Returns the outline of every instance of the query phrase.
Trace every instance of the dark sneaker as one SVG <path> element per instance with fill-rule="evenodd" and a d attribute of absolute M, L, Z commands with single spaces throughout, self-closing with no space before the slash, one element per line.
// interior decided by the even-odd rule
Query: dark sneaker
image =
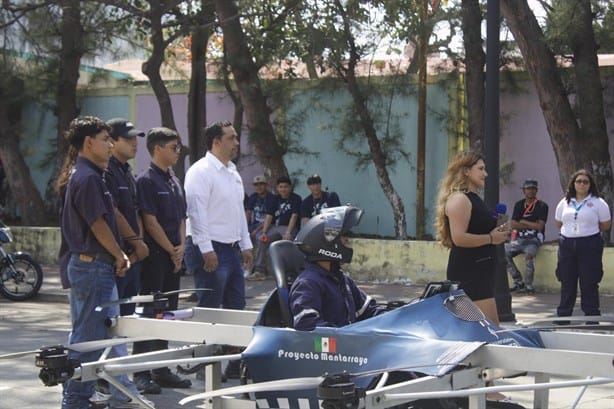
<path fill-rule="evenodd" d="M 524 282 L 514 282 L 514 285 L 508 290 L 511 292 L 513 292 L 524 289 L 525 287 L 525 286 Z"/>
<path fill-rule="evenodd" d="M 164 369 L 154 371 L 152 375 L 152 380 L 162 387 L 169 388 L 190 388 L 192 384 L 189 379 L 182 379 L 177 375 L 173 373 L 167 368 L 162 368 Z"/>
<path fill-rule="evenodd" d="M 535 293 L 536 291 L 535 290 L 532 286 L 528 286 L 527 284 L 526 289 L 526 293 L 530 295 L 536 294 Z"/>
<path fill-rule="evenodd" d="M 142 375 L 135 375 L 133 381 L 135 385 L 140 392 L 144 394 L 161 394 L 162 391 L 160 386 L 148 376 Z"/>
<path fill-rule="evenodd" d="M 138 401 L 134 401 L 130 400 L 131 401 L 123 402 L 119 403 L 109 404 L 108 408 L 111 409 L 138 409 L 144 407 Z M 155 408 L 155 403 L 145 398 L 144 396 L 140 395 L 139 398 L 148 405 L 152 407 L 153 408 Z"/>
<path fill-rule="evenodd" d="M 570 325 L 571 323 L 571 321 L 563 320 L 561 321 L 553 321 L 554 326 L 555 325 L 559 325 L 563 326 L 566 325 Z"/>

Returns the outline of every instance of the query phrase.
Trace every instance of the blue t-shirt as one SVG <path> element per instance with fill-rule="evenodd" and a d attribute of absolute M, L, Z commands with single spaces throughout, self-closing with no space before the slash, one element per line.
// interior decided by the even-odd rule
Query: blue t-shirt
<path fill-rule="evenodd" d="M 248 197 L 246 206 L 246 210 L 250 210 L 252 213 L 252 220 L 248 220 L 248 224 L 251 226 L 256 226 L 264 222 L 264 220 L 267 214 L 266 209 L 266 204 L 267 200 L 271 200 L 271 198 L 275 196 L 270 192 L 266 192 L 264 196 L 261 196 L 257 193 L 253 193 Z"/>
<path fill-rule="evenodd" d="M 278 195 L 271 195 L 271 197 L 267 199 L 266 205 L 266 212 L 273 217 L 273 224 L 279 226 L 285 226 L 289 225 L 290 219 L 293 214 L 300 214 L 301 197 L 294 193 L 290 193 L 289 197 L 285 199 Z"/>

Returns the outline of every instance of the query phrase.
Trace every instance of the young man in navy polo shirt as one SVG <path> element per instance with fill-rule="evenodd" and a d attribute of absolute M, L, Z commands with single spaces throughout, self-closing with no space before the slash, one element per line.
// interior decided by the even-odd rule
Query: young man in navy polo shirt
<path fill-rule="evenodd" d="M 171 168 L 177 163 L 181 149 L 181 141 L 177 132 L 168 128 L 160 127 L 150 129 L 147 134 L 147 148 L 152 158 L 150 165 L 137 179 L 137 197 L 143 221 L 145 242 L 149 248 L 149 255 L 142 263 L 141 294 L 179 290 L 180 285 L 180 277 L 185 245 L 185 228 L 186 208 L 184 194 L 179 181 Z M 163 368 L 134 374 L 134 380 L 139 388 L 147 393 L 160 393 L 156 386 L 176 388 L 190 388 L 191 382 L 187 379 L 182 379 L 167 368 Z M 135 343 L 133 351 L 137 353 L 154 351 L 168 348 L 168 341 L 158 340 Z M 168 296 L 170 309 L 178 309 L 178 294 Z"/>
<path fill-rule="evenodd" d="M 129 259 L 123 251 L 112 198 L 103 180 L 103 170 L 107 167 L 111 154 L 112 141 L 109 136 L 109 127 L 99 118 L 87 116 L 72 120 L 66 137 L 78 155 L 65 186 L 61 216 L 61 229 L 63 246 L 68 252 L 67 276 L 70 287 L 70 302 L 72 326 L 69 344 L 108 338 L 105 319 L 119 314 L 119 309 L 116 305 L 97 311 L 95 307 L 117 299 L 116 275 L 122 277 L 130 266 Z M 82 382 L 70 380 L 64 384 L 62 409 L 84 409 L 90 407 L 89 397 L 94 393 L 95 381 Z M 111 387 L 111 396 L 108 403 L 110 408 L 139 407 L 116 388 Z M 81 362 L 90 362 L 99 359 L 102 350 L 83 353 L 70 351 L 68 356 Z M 125 374 L 118 378 L 123 385 L 136 395 L 138 391 Z"/>
<path fill-rule="evenodd" d="M 320 175 L 314 174 L 307 179 L 307 184 L 311 194 L 304 198 L 301 204 L 301 225 L 305 224 L 314 216 L 320 213 L 322 209 L 327 208 L 340 206 L 340 199 L 336 192 L 322 191 L 321 186 L 322 181 Z"/>
<path fill-rule="evenodd" d="M 270 197 L 265 206 L 267 213 L 261 233 L 257 236 L 260 243 L 254 269 L 256 273 L 265 271 L 265 263 L 264 256 L 271 242 L 282 240 L 293 240 L 298 230 L 298 226 L 301 202 L 301 197 L 292 191 L 292 185 L 290 179 L 286 176 L 282 176 L 278 178 L 276 187 L 278 194 Z"/>
<path fill-rule="evenodd" d="M 144 137 L 145 133 L 135 128 L 131 121 L 121 118 L 115 118 L 106 122 L 111 129 L 110 134 L 114 141 L 109 165 L 104 175 L 105 182 L 114 200 L 118 225 L 124 241 L 123 251 L 129 255 L 131 266 L 125 276 L 116 278 L 118 293 L 120 299 L 137 295 L 140 288 L 141 260 L 147 256 L 149 251 L 143 240 L 142 220 L 138 211 L 138 204 L 136 198 L 136 183 L 128 160 L 132 159 L 136 156 L 137 148 L 137 137 Z M 134 313 L 136 304 L 132 303 L 120 305 L 120 315 L 130 315 Z"/>

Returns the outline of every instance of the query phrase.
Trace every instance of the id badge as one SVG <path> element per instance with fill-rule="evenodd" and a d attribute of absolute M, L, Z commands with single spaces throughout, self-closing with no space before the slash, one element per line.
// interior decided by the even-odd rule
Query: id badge
<path fill-rule="evenodd" d="M 576 234 L 579 232 L 579 228 L 578 223 L 574 223 L 572 227 L 572 231 L 575 235 Z"/>

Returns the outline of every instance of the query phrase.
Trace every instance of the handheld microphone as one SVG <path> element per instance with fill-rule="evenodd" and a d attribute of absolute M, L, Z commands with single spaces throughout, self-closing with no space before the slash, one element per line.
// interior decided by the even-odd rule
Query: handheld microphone
<path fill-rule="evenodd" d="M 506 204 L 502 203 L 498 203 L 495 208 L 495 211 L 497 215 L 497 225 L 501 225 L 505 223 L 509 220 L 509 216 L 506 214 L 507 210 L 507 208 Z"/>

